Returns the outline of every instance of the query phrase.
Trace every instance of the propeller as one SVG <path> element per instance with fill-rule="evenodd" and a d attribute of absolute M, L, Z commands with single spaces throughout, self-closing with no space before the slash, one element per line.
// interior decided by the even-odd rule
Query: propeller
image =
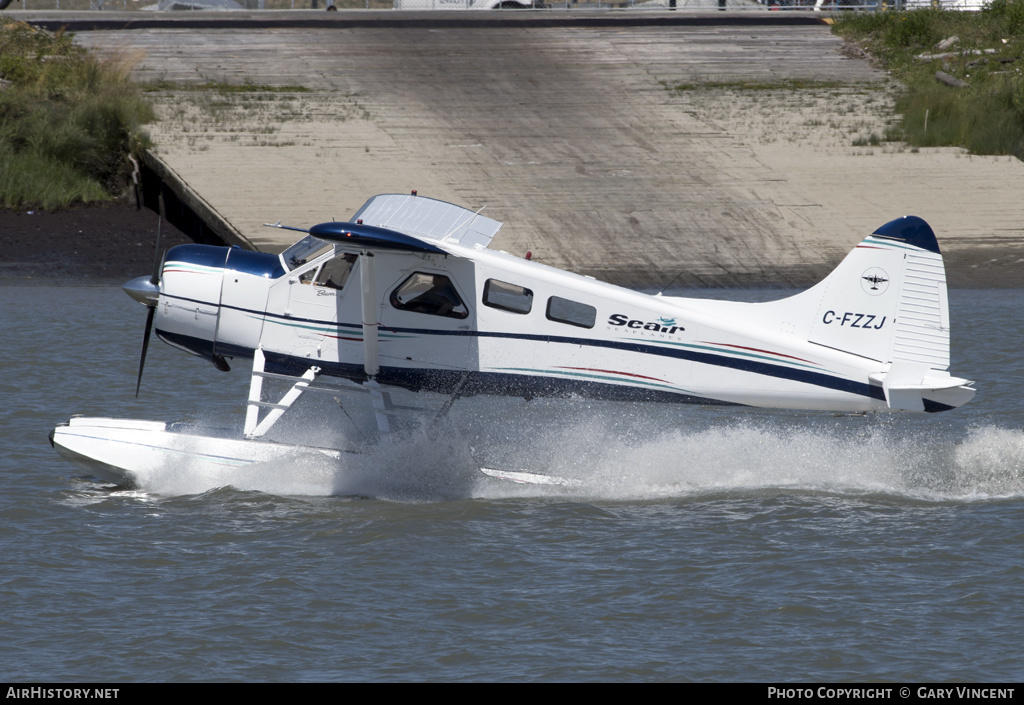
<path fill-rule="evenodd" d="M 163 209 L 163 199 L 161 194 L 159 201 L 159 210 L 153 273 L 150 277 L 143 276 L 132 280 L 121 287 L 131 298 L 148 307 L 138 372 L 135 396 L 138 397 L 154 318 L 156 311 L 160 293 L 160 276 L 163 266 L 163 254 L 161 250 L 161 232 Z"/>

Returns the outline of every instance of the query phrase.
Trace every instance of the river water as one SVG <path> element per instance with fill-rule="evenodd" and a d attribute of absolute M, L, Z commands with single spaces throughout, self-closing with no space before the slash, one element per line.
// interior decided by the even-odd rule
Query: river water
<path fill-rule="evenodd" d="M 178 467 L 134 490 L 118 490 L 85 477 L 50 449 L 46 433 L 73 413 L 239 424 L 248 382 L 244 368 L 226 374 L 154 340 L 140 398 L 134 399 L 135 374 L 145 312 L 114 286 L 0 286 L 4 402 L 0 430 L 0 679 L 11 681 L 350 681 L 377 680 L 1014 681 L 1024 679 L 1024 417 L 1022 368 L 1024 290 L 951 290 L 954 374 L 977 380 L 979 394 L 967 407 L 941 414 L 858 417 L 753 410 L 652 407 L 609 403 L 469 400 L 456 405 L 450 424 L 434 434 L 414 433 L 371 454 L 349 473 L 307 460 L 211 479 Z M 480 462 L 552 472 L 581 481 L 573 488 L 525 487 L 478 476 Z M 338 413 L 320 410 L 303 419 L 310 433 L 324 433 Z"/>

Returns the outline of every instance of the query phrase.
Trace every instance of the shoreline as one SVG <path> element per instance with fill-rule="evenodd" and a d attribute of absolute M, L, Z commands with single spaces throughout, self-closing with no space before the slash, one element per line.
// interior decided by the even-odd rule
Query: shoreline
<path fill-rule="evenodd" d="M 112 202 L 79 206 L 57 211 L 43 211 L 32 209 L 0 209 L 0 283 L 31 282 L 45 284 L 78 283 L 107 280 L 120 282 L 152 272 L 158 220 L 157 213 L 144 208 L 140 210 L 124 199 Z M 179 244 L 192 243 L 191 239 L 165 221 L 161 226 L 161 248 L 165 249 Z"/>
<path fill-rule="evenodd" d="M 515 253 L 532 251 L 537 262 L 639 289 L 696 287 L 793 289 L 810 287 L 828 274 L 857 243 L 884 223 L 908 212 L 925 218 L 940 238 L 950 287 L 1012 288 L 1024 284 L 1024 235 L 1016 186 L 1024 175 L 1020 160 L 970 156 L 955 148 L 914 149 L 882 139 L 892 120 L 892 86 L 881 72 L 845 55 L 824 26 L 763 32 L 664 28 L 630 32 L 523 30 L 517 21 L 483 32 L 466 27 L 455 55 L 448 35 L 414 26 L 404 29 L 404 51 L 396 55 L 391 31 L 282 32 L 272 38 L 273 52 L 248 50 L 268 38 L 256 31 L 219 30 L 213 43 L 209 36 L 169 34 L 170 30 L 87 31 L 75 41 L 100 51 L 129 46 L 147 56 L 134 75 L 183 87 L 228 53 L 240 59 L 208 78 L 228 85 L 260 78 L 271 82 L 255 91 L 228 92 L 214 109 L 201 95 L 181 88 L 152 94 L 159 119 L 151 128 L 159 159 L 182 191 L 207 208 L 197 218 L 224 239 L 276 253 L 292 243 L 295 233 L 262 227 L 269 220 L 303 226 L 355 211 L 370 194 L 416 190 L 425 195 L 474 207 L 505 223 L 493 247 Z M 124 201 L 46 212 L 0 211 L 0 281 L 120 281 L 152 272 L 157 217 Z M 788 76 L 807 88 L 793 91 L 788 82 L 749 91 L 747 82 L 764 83 L 764 64 L 750 59 L 754 51 L 770 60 L 771 76 Z M 163 247 L 190 240 L 166 226 Z M 211 220 L 211 213 L 239 236 L 225 239 Z M 312 71 L 308 53 L 319 57 Z M 501 110 L 510 101 L 522 109 Z"/>
<path fill-rule="evenodd" d="M 124 199 L 113 202 L 78 206 L 58 211 L 45 211 L 0 209 L 0 285 L 29 283 L 43 285 L 120 283 L 152 272 L 158 218 L 155 212 L 145 208 L 139 209 Z M 1020 275 L 1024 252 L 1021 248 L 995 245 L 961 247 L 944 250 L 948 286 L 952 289 L 1001 289 L 1024 288 Z M 165 221 L 161 226 L 161 249 L 195 242 Z M 785 289 L 801 290 L 809 287 L 778 287 L 767 281 L 745 287 L 712 287 L 724 289 Z M 944 240 L 939 234 L 940 249 Z"/>

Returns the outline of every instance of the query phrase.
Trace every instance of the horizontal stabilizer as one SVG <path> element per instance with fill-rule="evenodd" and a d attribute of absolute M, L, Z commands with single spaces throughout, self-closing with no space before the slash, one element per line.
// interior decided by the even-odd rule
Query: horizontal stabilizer
<path fill-rule="evenodd" d="M 868 378 L 873 382 L 881 384 L 889 407 L 894 410 L 924 411 L 924 394 L 962 387 L 971 384 L 969 380 L 953 377 L 946 372 L 929 368 L 926 364 L 896 361 L 889 367 L 888 371 L 872 375 Z"/>

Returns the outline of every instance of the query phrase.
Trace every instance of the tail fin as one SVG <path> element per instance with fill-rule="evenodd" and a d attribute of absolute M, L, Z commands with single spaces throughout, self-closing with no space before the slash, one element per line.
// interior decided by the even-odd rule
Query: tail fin
<path fill-rule="evenodd" d="M 883 225 L 858 245 L 828 277 L 810 290 L 798 296 L 808 311 L 815 300 L 818 307 L 808 334 L 809 342 L 878 361 L 883 364 L 883 371 L 871 376 L 871 381 L 882 385 L 889 406 L 894 409 L 923 410 L 931 403 L 937 408 L 957 407 L 971 398 L 975 390 L 966 387 L 969 381 L 952 377 L 946 371 L 949 365 L 949 317 L 944 265 L 934 232 L 923 219 L 913 216 L 906 216 Z"/>
<path fill-rule="evenodd" d="M 921 218 L 908 216 L 887 223 L 868 236 L 821 282 L 800 294 L 772 302 L 748 304 L 702 302 L 701 310 L 710 316 L 721 315 L 746 320 L 751 326 L 873 361 L 855 368 L 867 369 L 867 379 L 858 380 L 881 388 L 889 409 L 939 411 L 963 405 L 976 394 L 969 381 L 948 374 L 950 332 L 945 272 L 940 250 L 931 227 Z"/>
<path fill-rule="evenodd" d="M 819 306 L 807 339 L 811 342 L 883 362 L 900 361 L 924 365 L 932 369 L 945 370 L 949 365 L 949 319 L 944 265 L 935 235 L 925 220 L 908 215 L 882 226 L 858 245 L 828 277 L 811 291 L 820 290 Z"/>

